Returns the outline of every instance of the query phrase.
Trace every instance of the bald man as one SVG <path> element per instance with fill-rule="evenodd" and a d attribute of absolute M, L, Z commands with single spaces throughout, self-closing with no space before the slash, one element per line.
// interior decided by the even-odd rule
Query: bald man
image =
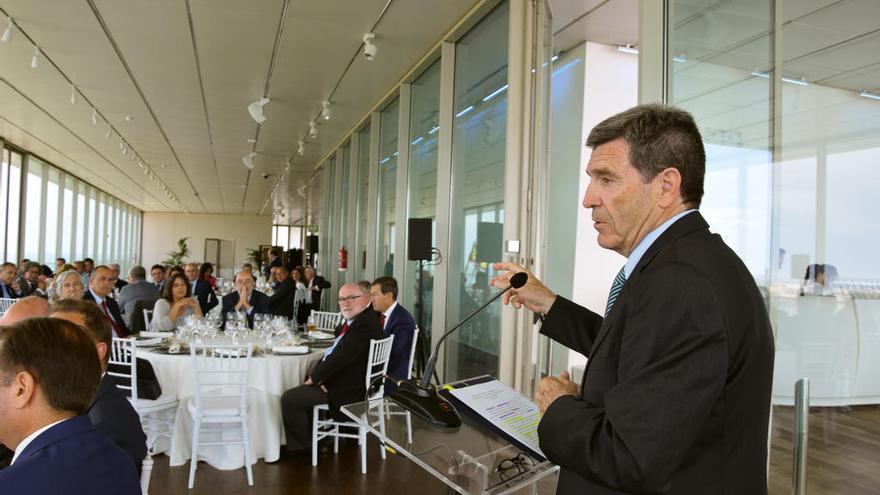
<path fill-rule="evenodd" d="M 45 316 L 48 312 L 49 307 L 47 299 L 36 296 L 30 296 L 20 299 L 9 308 L 0 320 L 0 326 L 8 326 L 28 318 Z"/>

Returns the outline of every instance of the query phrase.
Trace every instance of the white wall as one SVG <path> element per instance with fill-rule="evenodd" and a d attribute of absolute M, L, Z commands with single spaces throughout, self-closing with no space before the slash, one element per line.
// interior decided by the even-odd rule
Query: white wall
<path fill-rule="evenodd" d="M 143 236 L 141 258 L 145 268 L 160 262 L 168 257 L 166 253 L 177 248 L 178 238 L 189 237 L 188 244 L 191 253 L 187 260 L 200 261 L 204 260 L 205 238 L 214 238 L 234 241 L 235 252 L 234 264 L 237 268 L 247 260 L 246 250 L 262 244 L 271 244 L 272 216 L 203 214 L 189 214 L 144 212 L 143 217 Z"/>

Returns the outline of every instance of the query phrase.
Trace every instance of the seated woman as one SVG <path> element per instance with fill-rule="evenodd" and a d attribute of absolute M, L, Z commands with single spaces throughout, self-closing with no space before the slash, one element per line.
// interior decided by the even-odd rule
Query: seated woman
<path fill-rule="evenodd" d="M 295 285 L 294 306 L 294 314 L 297 324 L 301 325 L 305 323 L 308 317 L 308 307 L 306 304 L 307 281 L 302 267 L 296 266 L 291 272 L 291 277 Z"/>
<path fill-rule="evenodd" d="M 186 316 L 194 315 L 201 319 L 202 315 L 197 299 L 191 296 L 191 287 L 185 275 L 175 272 L 166 282 L 163 288 L 161 296 L 154 305 L 153 316 L 150 326 L 152 331 L 171 331 L 184 323 Z"/>
<path fill-rule="evenodd" d="M 81 299 L 85 291 L 80 274 L 75 270 L 67 270 L 56 276 L 54 280 L 50 292 L 52 301 L 63 299 Z"/>
<path fill-rule="evenodd" d="M 216 289 L 216 279 L 213 275 L 213 266 L 210 262 L 206 262 L 201 265 L 199 272 L 199 278 L 208 282 L 212 289 Z"/>

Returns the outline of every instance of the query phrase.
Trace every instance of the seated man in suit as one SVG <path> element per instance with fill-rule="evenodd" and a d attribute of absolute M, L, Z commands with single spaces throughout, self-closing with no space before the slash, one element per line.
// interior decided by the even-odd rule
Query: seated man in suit
<path fill-rule="evenodd" d="M 160 293 L 156 286 L 146 281 L 146 271 L 144 267 L 140 266 L 135 266 L 130 269 L 129 274 L 129 283 L 120 290 L 118 303 L 123 314 L 126 320 L 126 324 L 131 328 L 133 318 L 141 318 L 142 315 L 133 314 L 133 309 L 136 301 L 143 301 L 144 308 L 152 308 L 159 297 Z"/>
<path fill-rule="evenodd" d="M 306 315 L 312 310 L 321 311 L 321 299 L 322 291 L 331 287 L 331 284 L 322 277 L 317 275 L 315 269 L 311 266 L 307 266 L 304 271 L 306 278 L 305 284 L 307 289 L 306 296 Z"/>
<path fill-rule="evenodd" d="M 160 293 L 163 288 L 166 276 L 165 267 L 159 264 L 156 264 L 151 267 L 151 275 L 152 283 Z"/>
<path fill-rule="evenodd" d="M 138 472 L 126 455 L 104 435 L 95 430 L 85 412 L 90 404 L 100 379 L 101 369 L 94 342 L 85 330 L 70 322 L 55 318 L 30 318 L 10 326 L 0 328 L 0 442 L 15 451 L 11 466 L 0 472 L 0 490 L 5 495 L 55 494 L 136 495 L 141 493 Z"/>
<path fill-rule="evenodd" d="M 66 320 L 85 328 L 94 340 L 101 368 L 103 374 L 97 391 L 87 413 L 95 429 L 104 434 L 129 455 L 138 471 L 146 454 L 146 438 L 138 415 L 126 397 L 116 386 L 112 377 L 106 373 L 112 347 L 112 335 L 108 321 L 97 306 L 86 301 L 65 299 L 55 302 L 50 309 L 49 316 Z"/>
<path fill-rule="evenodd" d="M 287 442 L 287 452 L 294 452 L 309 449 L 311 444 L 311 423 L 313 406 L 321 404 L 329 404 L 331 416 L 342 421 L 348 420 L 339 410 L 340 406 L 364 400 L 366 395 L 364 383 L 369 354 L 370 340 L 383 338 L 377 313 L 369 309 L 369 295 L 357 283 L 349 283 L 340 288 L 338 301 L 344 320 L 333 343 L 314 367 L 304 384 L 287 391 L 282 396 L 281 404 Z"/>
<path fill-rule="evenodd" d="M 112 270 L 113 274 L 114 282 L 114 287 L 119 290 L 125 287 L 129 283 L 120 278 L 121 270 L 119 263 L 112 263 L 107 266 Z"/>
<path fill-rule="evenodd" d="M 273 289 L 273 293 L 268 302 L 269 306 L 269 312 L 274 315 L 280 315 L 289 319 L 292 317 L 295 292 L 295 287 L 289 275 L 287 268 L 283 266 L 272 267 L 272 272 L 275 274 L 277 283 Z"/>
<path fill-rule="evenodd" d="M 7 262 L 0 265 L 0 298 L 11 299 L 16 299 L 20 297 L 20 292 L 16 281 L 17 271 L 16 265 L 13 263 Z"/>
<path fill-rule="evenodd" d="M 249 327 L 253 328 L 253 318 L 254 314 L 265 314 L 269 312 L 269 298 L 262 292 L 255 290 L 256 280 L 252 272 L 241 271 L 236 274 L 234 283 L 236 290 L 226 295 L 222 298 L 222 311 L 223 325 L 225 326 L 227 314 L 234 311 L 246 313 Z"/>
<path fill-rule="evenodd" d="M 406 379 L 411 365 L 410 361 L 416 324 L 411 314 L 397 302 L 398 288 L 397 282 L 393 277 L 383 276 L 373 281 L 370 291 L 373 309 L 378 312 L 383 329 L 383 337 L 394 335 L 391 353 L 387 370 L 388 375 L 400 380 Z M 388 380 L 385 386 L 386 395 L 396 390 L 396 385 Z"/>
<path fill-rule="evenodd" d="M 283 252 L 280 247 L 275 246 L 270 249 L 268 253 L 268 261 L 263 271 L 268 280 L 270 277 L 272 268 L 278 267 L 282 266 L 282 262 L 281 255 Z"/>
<path fill-rule="evenodd" d="M 28 262 L 25 266 L 23 273 L 18 277 L 17 282 L 20 297 L 25 297 L 33 295 L 45 296 L 45 287 L 40 287 L 40 277 L 42 273 L 40 264 L 35 262 Z"/>
<path fill-rule="evenodd" d="M 184 268 L 185 273 L 190 282 L 192 295 L 197 298 L 203 315 L 207 313 L 218 304 L 218 300 L 213 290 L 208 282 L 199 278 L 199 266 L 195 263 L 187 263 Z"/>
<path fill-rule="evenodd" d="M 124 338 L 131 334 L 122 316 L 117 302 L 109 296 L 113 289 L 114 285 L 112 271 L 109 267 L 102 265 L 98 265 L 93 271 L 89 279 L 89 289 L 84 292 L 82 299 L 86 301 L 91 301 L 96 303 L 106 316 L 116 337 L 120 338 Z"/>

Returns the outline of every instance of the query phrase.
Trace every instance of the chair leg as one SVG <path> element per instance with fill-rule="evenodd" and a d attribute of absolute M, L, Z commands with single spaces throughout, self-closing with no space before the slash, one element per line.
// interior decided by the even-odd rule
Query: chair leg
<path fill-rule="evenodd" d="M 194 485 L 194 480 L 198 458 L 198 449 L 200 426 L 200 419 L 195 419 L 194 423 L 192 445 L 190 473 L 189 475 L 188 488 L 192 489 Z"/>
<path fill-rule="evenodd" d="M 361 469 L 362 474 L 367 474 L 367 453 L 366 446 L 367 442 L 366 433 L 366 428 L 362 426 L 358 426 L 358 431 L 360 447 Z"/>
<path fill-rule="evenodd" d="M 250 462 L 251 455 L 250 454 L 250 449 L 249 432 L 247 422 L 247 417 L 242 417 L 242 433 L 244 452 L 244 462 L 249 486 L 253 486 L 253 481 L 252 466 Z"/>
<path fill-rule="evenodd" d="M 412 432 L 411 413 L 408 411 L 405 412 L 406 416 L 407 439 L 408 445 L 410 445 L 413 443 L 412 436 Z"/>
<path fill-rule="evenodd" d="M 334 430 L 334 441 L 333 439 L 334 445 L 334 454 L 338 454 L 339 440 L 339 435 L 338 437 L 339 431 L 339 427 L 335 425 Z"/>
<path fill-rule="evenodd" d="M 318 440 L 319 418 L 319 411 L 317 408 L 313 408 L 312 436 L 312 465 L 317 467 L 318 447 Z"/>
<path fill-rule="evenodd" d="M 380 401 L 378 406 L 379 408 L 379 419 L 380 441 L 380 453 L 382 460 L 386 459 L 386 452 L 384 444 L 385 440 L 385 418 L 384 401 Z"/>
<path fill-rule="evenodd" d="M 153 465 L 153 460 L 148 450 L 147 456 L 142 460 L 140 482 L 141 483 L 142 495 L 148 495 L 151 472 Z"/>

